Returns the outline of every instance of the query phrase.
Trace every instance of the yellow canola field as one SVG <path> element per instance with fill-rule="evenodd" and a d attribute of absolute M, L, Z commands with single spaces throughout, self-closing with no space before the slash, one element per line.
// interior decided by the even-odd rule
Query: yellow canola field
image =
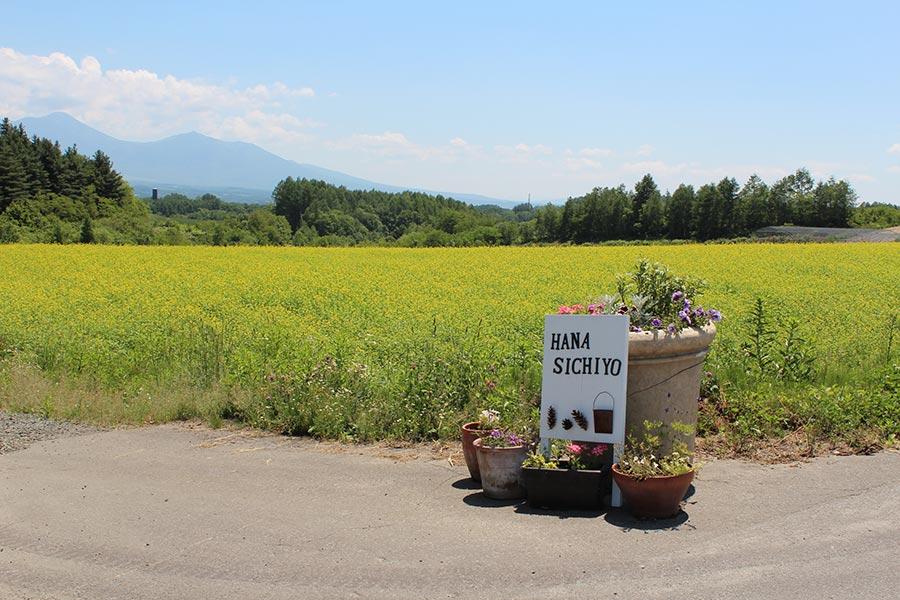
<path fill-rule="evenodd" d="M 614 291 L 614 274 L 629 270 L 640 257 L 662 262 L 676 272 L 702 277 L 709 283 L 701 304 L 724 312 L 716 352 L 736 352 L 743 321 L 758 295 L 780 315 L 800 318 L 802 331 L 829 369 L 863 373 L 887 351 L 889 325 L 900 306 L 900 243 L 858 244 L 754 244 L 669 246 L 436 249 L 347 248 L 151 247 L 0 245 L 0 351 L 14 350 L 47 371 L 82 376 L 111 386 L 188 377 L 209 381 L 251 382 L 269 373 L 300 369 L 325 355 L 341 355 L 363 364 L 373 360 L 403 361 L 414 345 L 438 339 L 449 347 L 458 339 L 473 339 L 500 363 L 520 353 L 539 357 L 542 316 L 561 304 L 579 302 Z M 900 324 L 895 325 L 893 345 L 900 346 Z"/>

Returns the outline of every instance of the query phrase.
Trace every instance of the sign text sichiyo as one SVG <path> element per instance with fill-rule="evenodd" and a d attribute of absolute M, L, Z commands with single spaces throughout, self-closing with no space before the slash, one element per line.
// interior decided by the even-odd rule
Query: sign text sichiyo
<path fill-rule="evenodd" d="M 545 439 L 551 438 L 618 444 L 624 443 L 629 321 L 625 315 L 549 315 L 545 317 L 543 372 L 540 436 Z"/>

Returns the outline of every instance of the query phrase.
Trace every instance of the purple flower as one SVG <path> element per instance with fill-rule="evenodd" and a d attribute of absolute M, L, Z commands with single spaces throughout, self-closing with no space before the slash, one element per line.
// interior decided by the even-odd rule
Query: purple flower
<path fill-rule="evenodd" d="M 502 432 L 498 429 L 493 429 L 489 435 L 493 438 L 500 438 L 503 436 Z"/>
<path fill-rule="evenodd" d="M 670 334 L 674 334 L 676 331 L 676 326 L 674 323 L 670 323 L 667 327 L 667 332 Z"/>
<path fill-rule="evenodd" d="M 694 316 L 697 317 L 701 317 L 705 316 L 706 313 L 702 307 L 697 307 L 694 311 Z"/>
<path fill-rule="evenodd" d="M 638 326 L 633 325 L 629 328 L 633 332 L 642 332 L 642 329 Z"/>
<path fill-rule="evenodd" d="M 688 298 L 684 298 L 684 309 L 689 310 L 690 310 L 691 306 L 691 302 Z"/>
<path fill-rule="evenodd" d="M 658 328 L 662 326 L 662 321 L 658 318 L 654 318 L 651 320 L 651 324 L 654 328 Z"/>
<path fill-rule="evenodd" d="M 690 316 L 687 310 L 683 310 L 678 313 L 678 317 L 684 322 L 690 326 L 691 322 Z"/>
<path fill-rule="evenodd" d="M 718 310 L 714 309 L 710 309 L 708 312 L 711 320 L 715 322 L 719 322 L 722 318 L 721 314 Z"/>
<path fill-rule="evenodd" d="M 682 298 L 684 294 L 683 293 L 682 291 L 675 291 L 672 295 L 672 302 L 677 301 Z"/>

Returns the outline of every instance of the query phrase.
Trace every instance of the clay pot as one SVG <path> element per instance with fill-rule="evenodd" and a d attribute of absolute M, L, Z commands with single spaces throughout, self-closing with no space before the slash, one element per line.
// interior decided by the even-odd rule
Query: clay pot
<path fill-rule="evenodd" d="M 465 423 L 461 428 L 461 440 L 465 461 L 471 478 L 476 481 L 481 480 L 476 452 L 474 446 L 474 441 L 486 432 L 478 429 L 479 421 Z"/>
<path fill-rule="evenodd" d="M 525 492 L 520 482 L 522 470 L 522 463 L 527 456 L 528 448 L 524 446 L 504 448 L 483 447 L 480 438 L 474 441 L 480 473 L 483 492 L 486 497 L 497 499 L 513 499 L 523 497 Z"/>
<path fill-rule="evenodd" d="M 596 470 L 547 469 L 528 467 L 522 469 L 522 481 L 527 493 L 528 504 L 536 508 L 567 509 L 598 509 L 601 505 L 601 497 L 610 487 L 609 467 L 605 465 L 604 469 Z"/>
<path fill-rule="evenodd" d="M 666 518 L 674 516 L 680 511 L 681 503 L 694 477 L 694 471 L 674 476 L 667 476 L 649 477 L 641 479 L 625 474 L 618 470 L 618 464 L 613 464 L 612 469 L 612 477 L 621 490 L 626 507 L 634 516 L 644 518 Z"/>
<path fill-rule="evenodd" d="M 715 324 L 710 323 L 704 327 L 687 328 L 676 334 L 669 334 L 664 330 L 657 330 L 629 333 L 629 346 L 626 423 L 626 433 L 639 438 L 643 433 L 644 420 L 659 421 L 667 425 L 678 422 L 696 427 L 698 400 L 704 358 L 716 334 Z M 662 446 L 663 453 L 671 451 L 673 438 L 677 433 L 666 426 Z M 690 449 L 694 450 L 694 436 L 684 440 Z"/>

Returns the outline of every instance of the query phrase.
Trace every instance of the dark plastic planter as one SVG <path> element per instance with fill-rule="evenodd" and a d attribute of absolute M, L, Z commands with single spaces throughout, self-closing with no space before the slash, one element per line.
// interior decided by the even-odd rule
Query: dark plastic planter
<path fill-rule="evenodd" d="M 527 491 L 528 504 L 536 508 L 567 509 L 596 509 L 601 507 L 603 496 L 610 485 L 609 467 L 598 470 L 545 469 L 525 467 L 522 472 L 523 484 Z"/>

